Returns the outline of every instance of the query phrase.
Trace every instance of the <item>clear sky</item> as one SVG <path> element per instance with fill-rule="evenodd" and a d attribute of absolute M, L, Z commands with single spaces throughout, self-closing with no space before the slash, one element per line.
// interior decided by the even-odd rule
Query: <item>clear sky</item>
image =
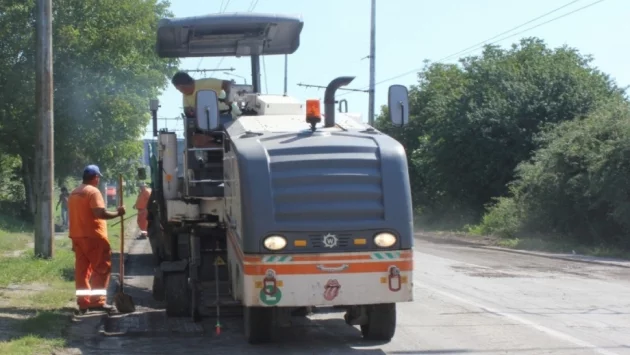
<path fill-rule="evenodd" d="M 459 56 L 480 53 L 481 45 L 471 47 L 487 40 L 506 47 L 525 36 L 538 36 L 554 47 L 566 44 L 594 57 L 596 67 L 614 77 L 620 86 L 630 85 L 629 59 L 630 55 L 630 0 L 431 0 L 377 0 L 376 27 L 376 83 L 407 73 L 399 78 L 376 85 L 376 113 L 386 101 L 388 86 L 392 84 L 412 85 L 417 82 L 415 69 L 420 69 L 425 59 L 437 61 L 466 49 L 471 49 L 442 62 L 455 62 Z M 223 6 L 226 12 L 246 12 L 255 4 L 253 12 L 301 14 L 305 23 L 300 47 L 289 59 L 288 92 L 299 99 L 322 98 L 324 90 L 307 89 L 296 84 L 301 83 L 326 86 L 334 77 L 350 75 L 357 77 L 347 88 L 367 89 L 369 82 L 369 60 L 364 58 L 369 55 L 370 23 L 370 0 L 171 0 L 171 9 L 177 18 L 220 12 Z M 229 58 L 182 59 L 181 69 L 198 69 L 235 68 L 234 77 L 216 71 L 212 77 L 236 80 L 240 84 L 244 78 L 251 83 L 249 58 Z M 264 59 L 265 74 L 261 80 L 263 93 L 282 94 L 284 86 L 284 56 L 269 56 Z M 160 97 L 161 107 L 158 116 L 162 118 L 174 118 L 180 116 L 181 96 L 170 84 Z M 361 113 L 366 122 L 368 110 L 368 94 L 339 92 L 348 100 L 349 111 Z M 498 37 L 493 37 L 569 3 L 567 7 Z M 159 127 L 179 130 L 182 126 L 180 120 L 160 121 Z M 515 34 L 590 4 L 594 5 L 520 34 Z M 146 139 L 151 136 L 151 128 L 147 127 Z M 194 78 L 205 77 L 195 73 Z"/>

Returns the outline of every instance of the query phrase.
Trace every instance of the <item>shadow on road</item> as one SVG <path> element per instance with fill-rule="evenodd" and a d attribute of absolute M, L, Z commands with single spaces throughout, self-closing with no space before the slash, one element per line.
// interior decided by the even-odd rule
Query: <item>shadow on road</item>
<path fill-rule="evenodd" d="M 151 288 L 153 276 L 153 260 L 147 240 L 129 240 L 129 254 L 125 255 L 125 281 L 124 291 L 133 298 L 137 310 L 134 314 L 104 316 L 82 320 L 84 324 L 78 324 L 72 327 L 68 338 L 71 347 L 83 354 L 163 354 L 176 353 L 184 351 L 188 354 L 312 354 L 316 353 L 343 354 L 361 354 L 378 355 L 385 354 L 378 344 L 363 341 L 359 329 L 346 325 L 342 318 L 342 312 L 338 315 L 318 313 L 311 317 L 293 317 L 291 326 L 279 328 L 273 343 L 260 345 L 249 345 L 244 336 L 243 317 L 221 317 L 221 334 L 215 333 L 217 318 L 205 318 L 195 323 L 189 318 L 170 318 L 166 316 L 163 303 L 153 300 Z M 112 254 L 112 286 L 109 290 L 118 289 L 118 267 L 119 253 Z"/>
<path fill-rule="evenodd" d="M 539 348 L 532 347 L 534 348 L 506 348 L 493 350 L 483 349 L 464 349 L 454 348 L 450 349 L 428 350 L 389 351 L 388 354 L 397 355 L 416 355 L 449 354 L 492 354 L 496 353 L 505 354 L 518 354 L 522 353 L 531 354 L 544 354 L 552 352 L 562 352 L 568 354 L 583 352 L 585 348 L 577 347 L 563 347 L 561 348 L 555 347 L 551 349 L 549 348 L 537 347 Z M 627 347 L 606 347 L 597 349 L 612 351 L 627 350 Z"/>

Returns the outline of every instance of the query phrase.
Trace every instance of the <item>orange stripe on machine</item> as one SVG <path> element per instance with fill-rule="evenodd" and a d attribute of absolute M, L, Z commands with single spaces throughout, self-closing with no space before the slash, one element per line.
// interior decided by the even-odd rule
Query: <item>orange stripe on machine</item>
<path fill-rule="evenodd" d="M 246 275 L 264 275 L 272 264 L 274 270 L 280 274 L 290 275 L 311 274 L 350 273 L 362 273 L 387 272 L 391 266 L 395 266 L 402 272 L 413 270 L 413 254 L 412 250 L 372 252 L 331 253 L 321 254 L 272 254 L 251 256 L 244 254 L 236 238 L 232 233 L 228 231 L 228 238 Z"/>

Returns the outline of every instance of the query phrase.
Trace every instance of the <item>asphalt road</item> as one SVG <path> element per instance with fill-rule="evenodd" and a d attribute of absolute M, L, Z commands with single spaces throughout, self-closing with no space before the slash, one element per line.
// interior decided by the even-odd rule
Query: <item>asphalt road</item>
<path fill-rule="evenodd" d="M 130 251 L 131 259 L 127 271 L 130 275 L 128 292 L 133 294 L 140 313 L 117 320 L 110 320 L 110 328 L 133 332 L 126 335 L 87 337 L 76 346 L 81 354 L 171 354 L 177 352 L 192 354 L 481 354 L 630 354 L 630 269 L 529 256 L 448 244 L 435 244 L 420 240 L 416 242 L 414 284 L 416 301 L 398 305 L 398 328 L 393 340 L 385 345 L 362 342 L 358 329 L 345 325 L 341 313 L 316 314 L 306 319 L 297 318 L 292 327 L 284 329 L 277 343 L 254 347 L 245 342 L 240 318 L 223 320 L 224 331 L 218 336 L 214 334 L 214 320 L 207 320 L 200 324 L 190 323 L 186 320 L 167 320 L 157 304 L 150 300 L 151 275 L 142 262 L 149 249 L 147 241 L 134 242 Z"/>

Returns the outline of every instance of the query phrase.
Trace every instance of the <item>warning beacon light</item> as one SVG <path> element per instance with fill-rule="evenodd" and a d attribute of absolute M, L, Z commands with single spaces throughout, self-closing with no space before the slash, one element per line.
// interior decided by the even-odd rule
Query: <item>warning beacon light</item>
<path fill-rule="evenodd" d="M 306 122 L 311 125 L 311 130 L 314 131 L 316 130 L 316 125 L 321 122 L 321 116 L 320 101 L 316 99 L 311 99 L 306 101 Z"/>

